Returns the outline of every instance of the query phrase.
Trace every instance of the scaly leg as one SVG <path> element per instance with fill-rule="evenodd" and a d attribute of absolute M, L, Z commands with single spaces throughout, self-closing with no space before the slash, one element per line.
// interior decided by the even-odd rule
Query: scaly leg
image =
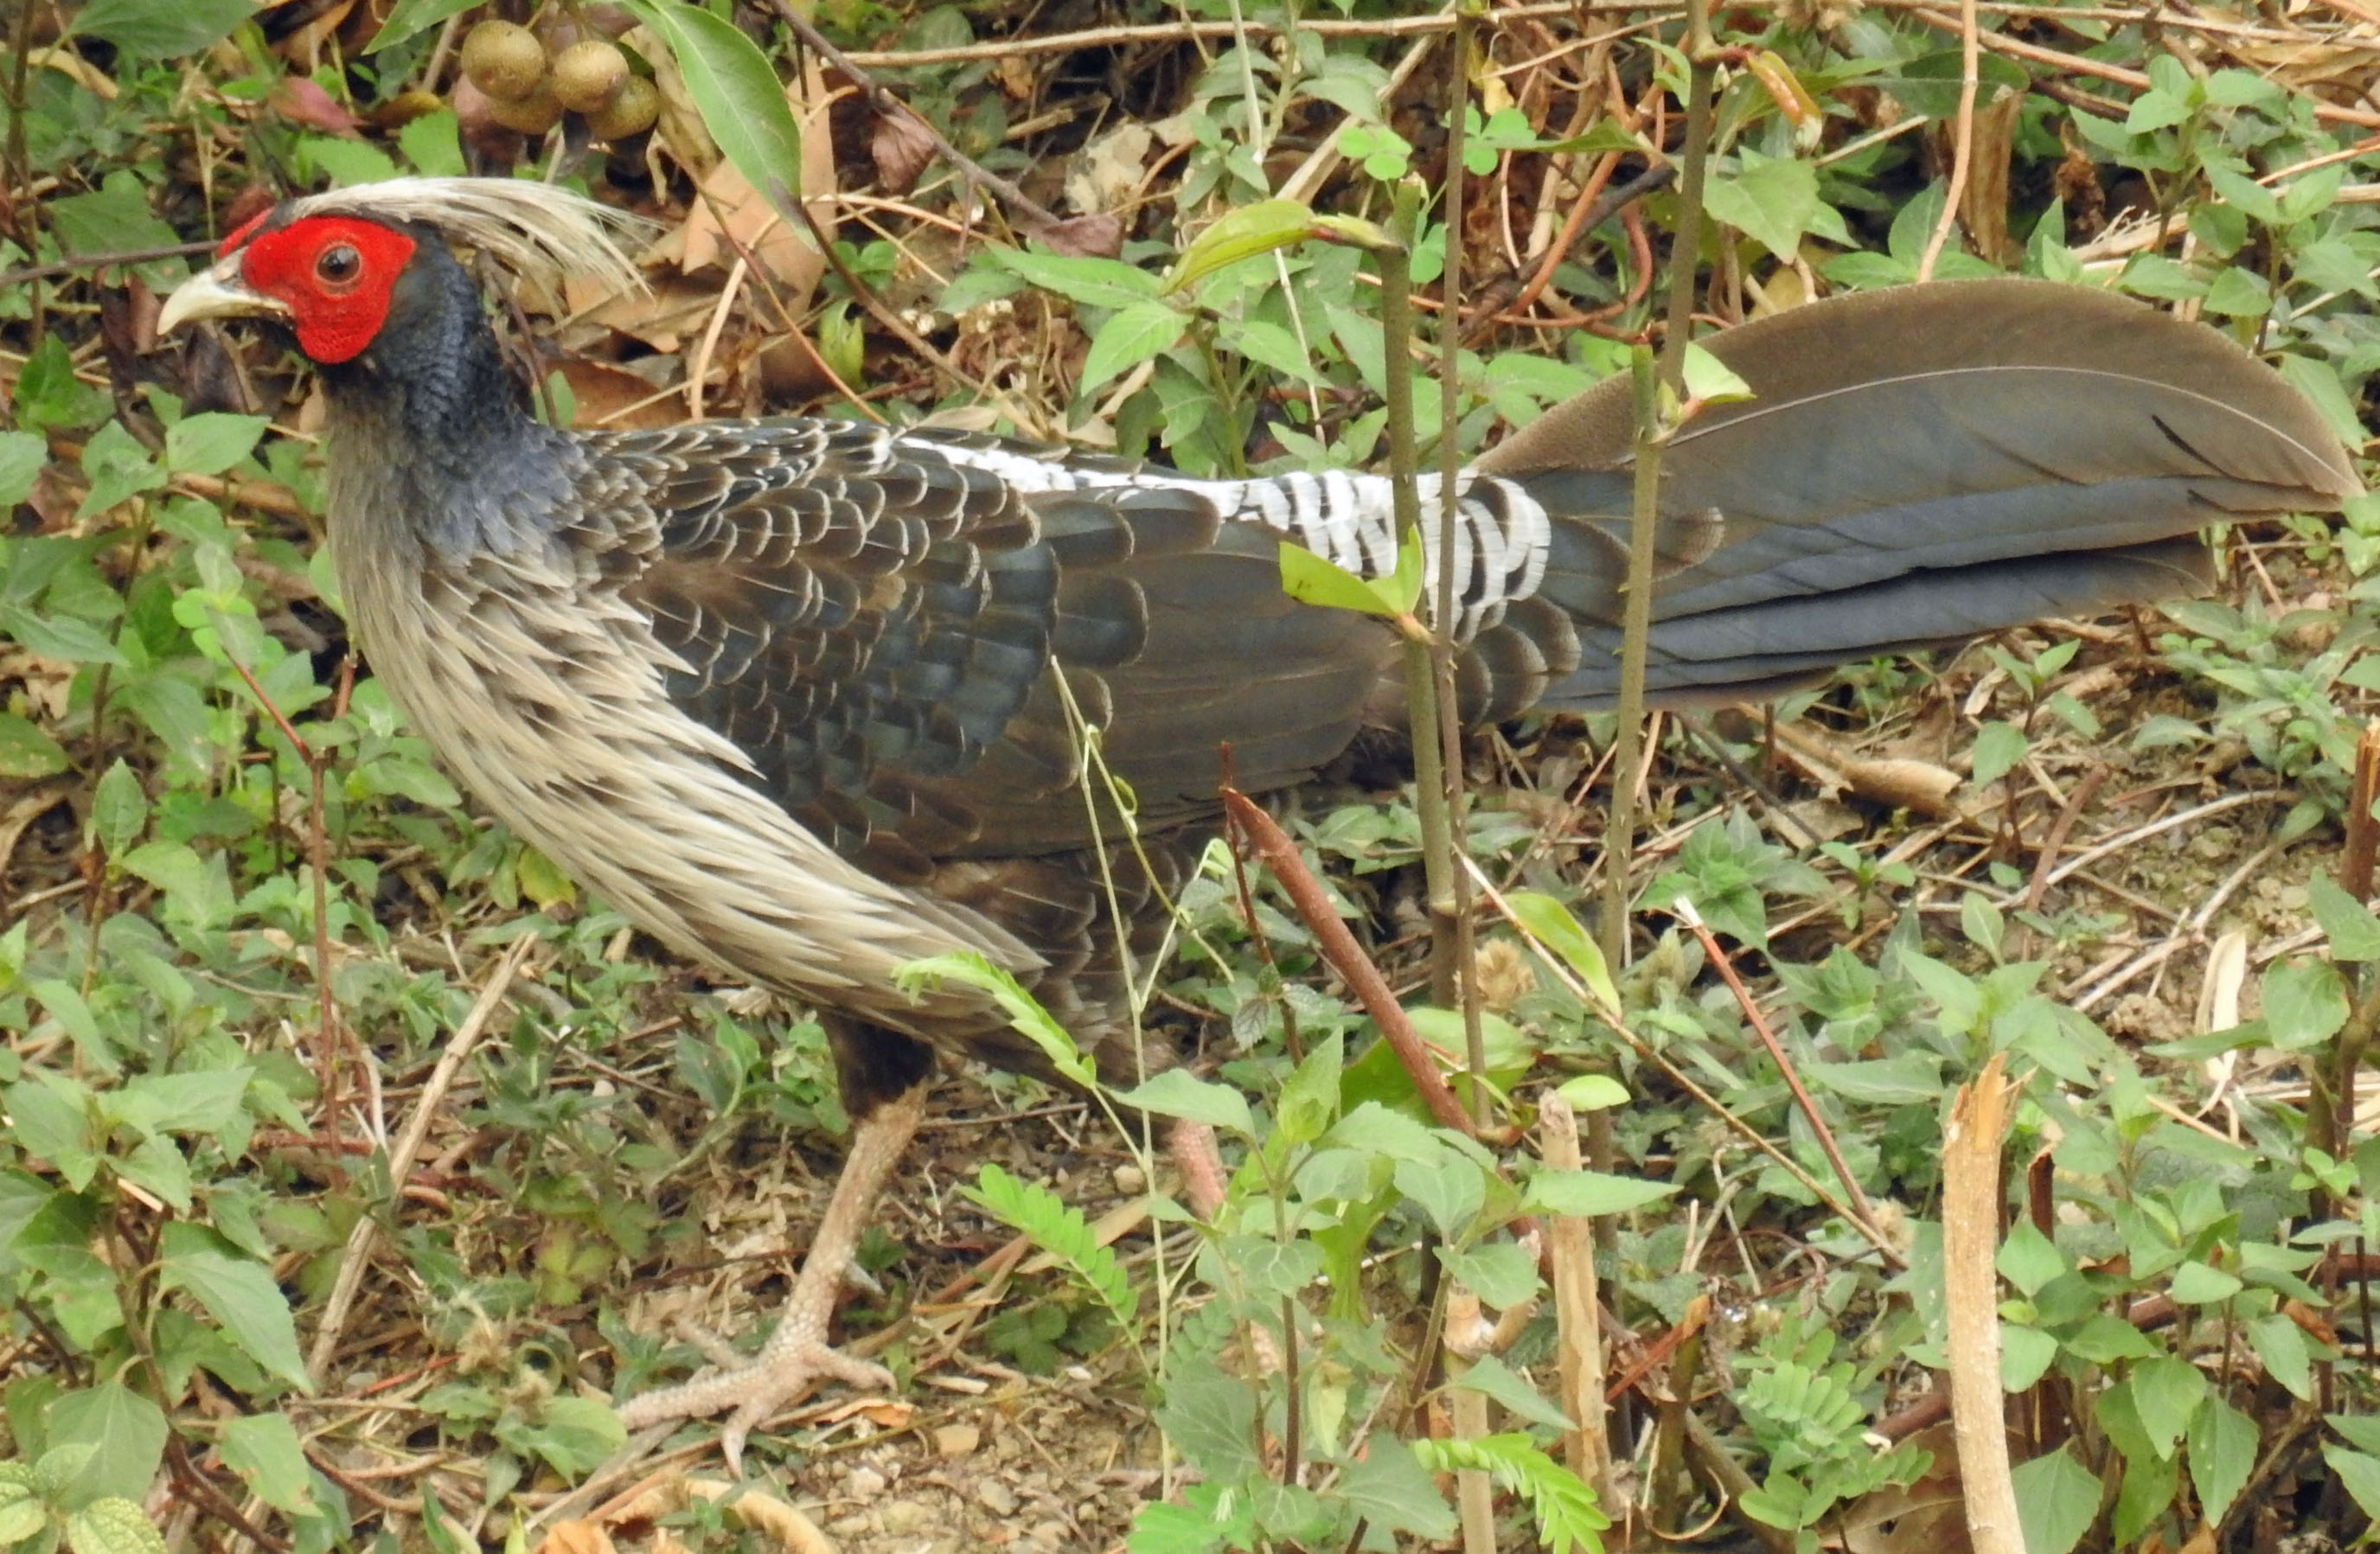
<path fill-rule="evenodd" d="M 893 1378 L 881 1366 L 841 1354 L 826 1342 L 832 1310 L 862 1231 L 892 1169 L 898 1163 L 923 1118 L 926 1085 L 919 1083 L 880 1105 L 856 1124 L 845 1163 L 773 1334 L 750 1364 L 638 1396 L 619 1410 L 629 1430 L 674 1419 L 703 1416 L 734 1408 L 722 1434 L 722 1450 L 732 1471 L 741 1474 L 740 1454 L 747 1434 L 819 1378 L 837 1378 L 859 1388 L 890 1389 Z"/>

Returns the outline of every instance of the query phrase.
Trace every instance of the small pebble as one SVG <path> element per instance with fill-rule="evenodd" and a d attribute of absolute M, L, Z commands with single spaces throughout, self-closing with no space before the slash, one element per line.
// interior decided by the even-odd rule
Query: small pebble
<path fill-rule="evenodd" d="M 941 1427 L 935 1429 L 933 1435 L 938 1451 L 943 1458 L 956 1458 L 971 1454 L 980 1446 L 981 1432 L 978 1426 L 960 1424 Z"/>
<path fill-rule="evenodd" d="M 887 1480 L 881 1473 L 871 1467 L 862 1466 L 854 1469 L 847 1478 L 844 1491 L 847 1498 L 862 1501 L 870 1500 L 883 1493 L 887 1486 Z"/>
<path fill-rule="evenodd" d="M 1140 1195 L 1147 1187 L 1147 1177 L 1137 1164 L 1126 1163 L 1115 1168 L 1113 1174 L 1114 1188 L 1119 1195 L 1129 1197 Z"/>
<path fill-rule="evenodd" d="M 1018 1496 L 1003 1482 L 997 1479 L 987 1479 L 977 1488 L 977 1498 L 985 1508 L 995 1515 L 1003 1518 L 1013 1516 L 1018 1508 Z"/>

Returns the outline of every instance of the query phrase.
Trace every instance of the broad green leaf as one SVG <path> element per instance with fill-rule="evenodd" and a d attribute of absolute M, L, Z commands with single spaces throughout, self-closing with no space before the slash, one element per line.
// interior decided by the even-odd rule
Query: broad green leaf
<path fill-rule="evenodd" d="M 2329 940 L 2334 960 L 2358 962 L 2380 960 L 2380 922 L 2363 904 L 2356 901 L 2324 871 L 2317 870 L 2309 878 L 2308 886 L 2314 917 Z"/>
<path fill-rule="evenodd" d="M 2350 1451 L 2334 1442 L 2325 1442 L 2323 1448 L 2324 1457 L 2345 1488 L 2369 1520 L 2380 1521 L 2380 1458 Z"/>
<path fill-rule="evenodd" d="M 101 38 L 126 53 L 143 58 L 164 59 L 189 55 L 210 47 L 262 8 L 249 0 L 91 0 L 72 20 L 69 32 Z"/>
<path fill-rule="evenodd" d="M 188 416 L 166 430 L 164 461 L 166 469 L 178 473 L 220 474 L 249 455 L 270 422 L 269 417 L 212 412 Z"/>
<path fill-rule="evenodd" d="M 2019 1513 L 2027 1554 L 2066 1554 L 2077 1545 L 2097 1517 L 2101 1493 L 2099 1479 L 2071 1455 L 2070 1446 L 2019 1464 L 2013 1472 Z"/>
<path fill-rule="evenodd" d="M 369 55 L 431 27 L 442 24 L 450 18 L 472 7 L 480 0 L 397 0 L 378 31 L 366 45 L 364 52 Z"/>
<path fill-rule="evenodd" d="M 1402 1532 L 1429 1542 L 1451 1537 L 1459 1526 L 1455 1512 L 1437 1489 L 1431 1475 L 1419 1463 L 1411 1447 L 1385 1430 L 1373 1434 L 1361 1455 L 1343 1468 L 1340 1487 L 1352 1507 L 1383 1532 Z"/>
<path fill-rule="evenodd" d="M 310 1393 L 313 1387 L 299 1352 L 288 1302 L 263 1264 L 221 1252 L 209 1233 L 187 1224 L 167 1225 L 161 1242 L 160 1283 L 163 1289 L 184 1291 L 195 1298 L 238 1348 L 268 1371 L 299 1390 Z"/>
<path fill-rule="evenodd" d="M 48 460 L 46 440 L 32 431 L 12 431 L 0 433 L 0 509 L 12 508 L 24 501 L 32 490 Z"/>
<path fill-rule="evenodd" d="M 2284 1050 L 2303 1050 L 2325 1042 L 2344 1026 L 2350 1011 L 2345 982 L 2335 965 L 2323 960 L 2283 960 L 2267 970 L 2263 980 L 2264 1020 L 2274 1045 Z"/>
<path fill-rule="evenodd" d="M 1394 614 L 1371 582 L 1285 539 L 1280 542 L 1279 552 L 1283 591 L 1300 601 L 1324 607 L 1344 609 L 1384 617 Z"/>
<path fill-rule="evenodd" d="M 1609 1075 L 1597 1074 L 1585 1074 L 1569 1080 L 1559 1087 L 1556 1093 L 1576 1111 L 1601 1111 L 1627 1105 L 1632 1098 L 1626 1087 Z"/>
<path fill-rule="evenodd" d="M 0 779 L 30 780 L 49 776 L 66 770 L 69 763 L 66 751 L 50 735 L 26 718 L 11 712 L 0 711 Z"/>
<path fill-rule="evenodd" d="M 1172 347 L 1182 337 L 1188 324 L 1188 316 L 1161 301 L 1140 301 L 1116 311 L 1101 325 L 1090 343 L 1076 387 L 1077 394 L 1086 395 L 1117 376 Z"/>
<path fill-rule="evenodd" d="M 2219 1523 L 2246 1482 L 2256 1457 L 2260 1433 L 2254 1422 L 2219 1398 L 2213 1398 L 2194 1414 L 2188 1434 L 2189 1471 L 2204 1513 L 2209 1523 Z"/>
<path fill-rule="evenodd" d="M 96 1500 L 69 1516 L 65 1533 L 73 1554 L 166 1554 L 166 1546 L 161 1535 L 130 1499 L 110 1496 Z"/>
<path fill-rule="evenodd" d="M 626 8 L 666 41 L 708 131 L 730 163 L 752 188 L 777 203 L 782 197 L 798 199 L 802 194 L 799 129 L 788 106 L 785 92 L 768 60 L 747 36 L 719 15 L 682 0 L 624 0 Z"/>
<path fill-rule="evenodd" d="M 1767 158 L 1746 148 L 1737 171 L 1713 176 L 1706 190 L 1706 206 L 1711 216 L 1757 240 L 1781 261 L 1791 263 L 1819 207 L 1817 174 L 1814 164 L 1789 158 Z"/>
<path fill-rule="evenodd" d="M 1199 234 L 1181 256 L 1164 285 L 1168 292 L 1184 288 L 1216 271 L 1250 257 L 1318 237 L 1314 212 L 1301 201 L 1276 198 L 1231 210 Z"/>
<path fill-rule="evenodd" d="M 1251 1136 L 1255 1129 L 1245 1096 L 1233 1087 L 1199 1080 L 1183 1069 L 1171 1069 L 1118 1096 L 1118 1102 L 1136 1110 L 1218 1127 L 1241 1137 Z"/>
<path fill-rule="evenodd" d="M 1617 1020 L 1621 1013 L 1621 1001 L 1601 950 L 1567 907 L 1550 896 L 1536 892 L 1513 892 L 1508 898 L 1509 907 L 1529 934 L 1558 955 L 1570 966 L 1600 1005 L 1605 1017 Z"/>
<path fill-rule="evenodd" d="M 463 176 L 468 170 L 461 148 L 458 119 L 451 108 L 442 108 L 409 121 L 398 132 L 398 146 L 406 160 L 423 176 Z"/>
<path fill-rule="evenodd" d="M 72 1512 L 110 1495 L 129 1499 L 146 1495 L 161 1463 L 168 1426 L 157 1404 L 116 1382 L 105 1382 L 55 1398 L 46 1412 L 47 1439 L 51 1452 L 89 1446 L 92 1451 L 51 1496 L 55 1504 Z"/>
<path fill-rule="evenodd" d="M 1748 401 L 1758 397 L 1750 385 L 1715 355 L 1700 345 L 1688 344 L 1682 369 L 1684 387 L 1688 397 L 1711 404 Z"/>
<path fill-rule="evenodd" d="M 1483 1355 L 1467 1366 L 1451 1383 L 1457 1389 L 1482 1392 L 1519 1417 L 1559 1431 L 1575 1428 L 1566 1414 L 1494 1356 Z"/>
<path fill-rule="evenodd" d="M 2015 767 L 2026 753 L 2027 742 L 2022 731 L 2008 722 L 1997 721 L 1981 725 L 1973 747 L 1971 780 L 1977 789 L 1989 785 Z"/>
<path fill-rule="evenodd" d="M 1592 1218 L 1626 1212 L 1678 1192 L 1676 1184 L 1590 1171 L 1547 1168 L 1537 1172 L 1529 1179 L 1524 1202 L 1528 1211 Z"/>

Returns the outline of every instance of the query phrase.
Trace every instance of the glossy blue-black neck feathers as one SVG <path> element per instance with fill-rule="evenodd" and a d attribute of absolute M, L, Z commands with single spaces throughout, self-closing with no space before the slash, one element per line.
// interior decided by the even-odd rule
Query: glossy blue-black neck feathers
<path fill-rule="evenodd" d="M 370 539 L 382 545 L 417 541 L 432 558 L 456 560 L 480 551 L 507 552 L 540 544 L 568 516 L 573 439 L 533 419 L 521 386 L 504 365 L 475 286 L 434 231 L 416 227 L 417 251 L 394 286 L 387 319 L 370 345 L 351 361 L 320 367 L 330 407 L 334 464 L 357 522 L 410 531 L 373 533 Z"/>

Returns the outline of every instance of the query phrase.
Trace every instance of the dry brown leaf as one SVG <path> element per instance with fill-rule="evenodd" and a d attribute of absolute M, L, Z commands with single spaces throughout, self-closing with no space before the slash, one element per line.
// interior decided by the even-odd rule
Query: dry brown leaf
<path fill-rule="evenodd" d="M 575 315 L 638 339 L 657 352 L 673 355 L 682 349 L 687 335 L 699 334 L 716 303 L 718 288 L 672 275 L 655 281 L 648 293 L 607 297 L 601 288 L 573 281 L 565 286 L 565 302 Z"/>
<path fill-rule="evenodd" d="M 539 1554 L 615 1554 L 615 1545 L 606 1529 L 591 1520 L 573 1519 L 556 1523 L 547 1532 L 539 1548 Z"/>
<path fill-rule="evenodd" d="M 870 151 L 880 188 L 890 196 L 907 194 L 935 152 L 931 130 L 914 115 L 905 111 L 877 115 L 870 129 Z"/>
<path fill-rule="evenodd" d="M 571 358 L 559 367 L 575 400 L 573 427 L 601 430 L 658 429 L 677 425 L 683 420 L 674 390 L 660 389 L 638 374 L 602 362 Z"/>
<path fill-rule="evenodd" d="M 1065 256 L 1113 258 L 1119 256 L 1124 231 L 1123 221 L 1116 215 L 1102 213 L 1072 217 L 1033 231 L 1032 236 L 1054 252 Z"/>
<path fill-rule="evenodd" d="M 1064 183 L 1065 198 L 1076 210 L 1087 212 L 1120 212 L 1133 202 L 1141 188 L 1147 159 L 1156 139 L 1148 126 L 1127 122 L 1091 141 L 1075 159 Z"/>

